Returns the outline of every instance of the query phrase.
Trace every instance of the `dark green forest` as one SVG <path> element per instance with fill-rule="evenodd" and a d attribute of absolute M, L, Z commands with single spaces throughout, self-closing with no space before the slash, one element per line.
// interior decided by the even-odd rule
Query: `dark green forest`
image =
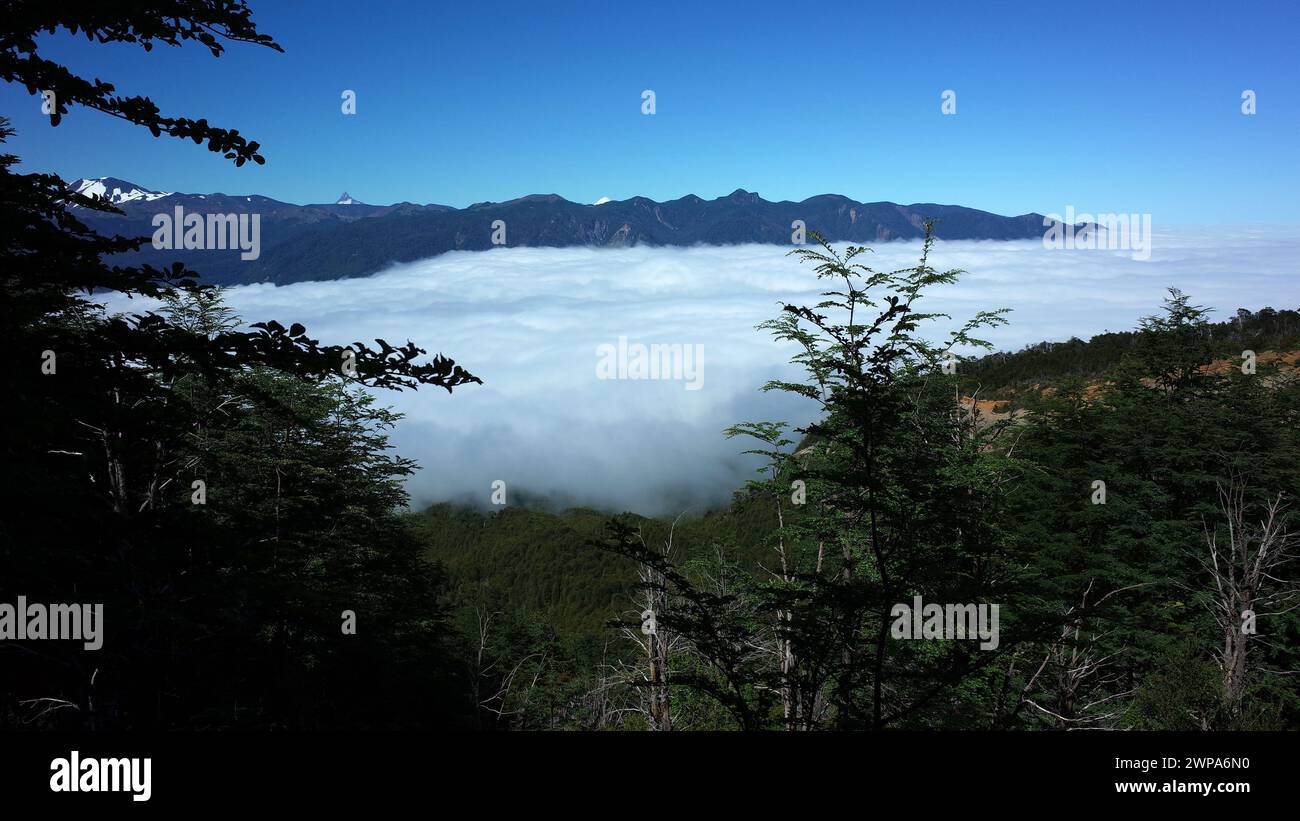
<path fill-rule="evenodd" d="M 1077 338 L 1062 342 L 1041 342 L 1016 352 L 1002 352 L 989 354 L 970 364 L 968 374 L 976 376 L 986 398 L 1014 398 L 1017 393 L 1071 378 L 1097 379 L 1119 365 L 1126 355 L 1135 354 L 1140 341 L 1140 333 L 1134 330 L 1098 334 L 1085 341 Z M 1258 311 L 1239 309 L 1231 319 L 1207 323 L 1204 331 L 1215 359 L 1233 360 L 1240 365 L 1242 351 L 1294 353 L 1300 346 L 1300 311 L 1265 308 Z"/>
<path fill-rule="evenodd" d="M 105 264 L 147 240 L 95 235 L 71 208 L 113 211 L 107 200 L 72 194 L 55 174 L 16 173 L 17 156 L 0 154 L 1 332 L 14 354 L 3 385 L 12 412 L 3 434 L 7 487 L 0 503 L 0 601 L 103 603 L 103 648 L 67 641 L 0 639 L 0 728 L 7 730 L 860 730 L 1295 729 L 1300 726 L 1300 379 L 1285 359 L 1262 357 L 1248 368 L 1242 352 L 1288 352 L 1300 347 L 1300 314 L 1293 310 L 1242 311 L 1223 323 L 1176 288 L 1133 330 L 972 358 L 953 351 L 990 349 L 983 333 L 1009 320 L 998 309 L 958 318 L 927 311 L 926 293 L 960 281 L 962 271 L 935 269 L 932 224 L 917 265 L 892 272 L 869 268 L 865 248 L 817 242 L 790 252 L 804 273 L 826 287 L 818 305 L 787 305 L 755 331 L 795 347 L 794 377 L 757 386 L 816 404 L 816 422 L 798 429 L 781 420 L 741 420 L 719 433 L 763 465 L 724 509 L 672 518 L 526 504 L 487 512 L 443 504 L 413 512 L 403 480 L 422 468 L 388 447 L 397 416 L 383 405 L 386 390 L 476 390 L 474 351 L 428 355 L 436 340 L 324 344 L 290 316 L 245 327 L 195 270 Z M 154 136 L 189 139 L 239 165 L 264 162 L 257 143 L 206 121 L 164 116 L 151 101 L 81 77 L 38 53 L 36 34 L 61 28 L 103 43 L 191 45 L 219 57 L 226 46 L 280 48 L 255 27 L 245 4 L 177 0 L 168 14 L 127 3 L 58 7 L 22 3 L 4 23 L 0 75 L 33 91 L 55 88 L 60 113 L 76 105 L 135 123 Z M 897 608 L 919 598 L 930 605 L 997 609 L 992 634 L 902 634 Z M 158 309 L 112 316 L 94 297 L 107 290 L 160 300 Z M 969 397 L 1013 401 L 1017 414 L 989 416 Z"/>
<path fill-rule="evenodd" d="M 1205 312 L 1175 290 L 1161 310 L 1130 335 L 1132 348 L 1094 382 L 1070 377 L 1019 396 L 1023 414 L 994 421 L 955 398 L 984 385 L 979 376 L 943 375 L 939 362 L 894 370 L 843 363 L 839 347 L 820 350 L 809 387 L 854 373 L 856 391 L 840 398 L 855 411 L 837 429 L 835 417 L 789 435 L 779 423 L 741 423 L 730 433 L 755 439 L 769 466 L 723 510 L 674 520 L 522 507 L 484 513 L 442 504 L 406 517 L 448 575 L 463 642 L 478 648 L 476 677 L 492 685 L 477 691 L 494 727 L 685 729 L 1294 729 L 1300 706 L 1294 677 L 1300 640 L 1294 567 L 1297 542 L 1290 502 L 1296 492 L 1300 381 L 1286 364 L 1260 365 L 1254 373 L 1199 367 L 1224 353 Z M 908 642 L 888 636 L 890 606 L 919 594 L 927 600 L 998 602 L 1002 618 L 1000 646 L 986 652 L 961 641 Z M 654 640 L 639 629 L 646 609 L 657 614 Z M 1010 370 L 1039 349 L 1002 357 Z M 847 283 L 844 301 L 870 295 Z M 796 480 L 807 488 L 802 505 L 793 501 Z M 922 346 L 903 330 L 897 343 Z M 895 312 L 905 326 L 918 312 Z M 863 417 L 882 426 L 863 433 Z"/>

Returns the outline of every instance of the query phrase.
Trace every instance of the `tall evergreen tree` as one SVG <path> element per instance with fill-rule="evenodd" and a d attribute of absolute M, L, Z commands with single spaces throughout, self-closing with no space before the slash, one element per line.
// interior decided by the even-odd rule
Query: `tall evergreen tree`
<path fill-rule="evenodd" d="M 269 638 L 286 670 L 342 666 L 346 654 L 312 645 L 347 600 L 362 614 L 369 597 L 375 632 L 354 643 L 352 662 L 397 665 L 410 647 L 396 637 L 440 618 L 428 597 L 384 578 L 432 578 L 414 562 L 412 543 L 375 531 L 402 499 L 394 482 L 410 465 L 386 460 L 376 430 L 392 418 L 339 386 L 345 355 L 354 365 L 355 385 L 401 389 L 429 385 L 451 389 L 479 380 L 442 355 L 425 362 L 416 344 L 322 345 L 300 325 L 266 321 L 240 331 L 203 307 L 204 292 L 192 270 L 111 265 L 105 257 L 140 247 L 145 238 L 101 238 L 82 224 L 72 207 L 114 212 L 107 200 L 77 195 L 57 175 L 15 173 L 16 156 L 0 155 L 0 330 L 15 357 L 2 386 L 9 410 L 3 456 L 11 475 L 22 477 L 0 501 L 0 599 L 104 604 L 104 648 L 93 653 L 64 642 L 6 642 L 0 646 L 0 721 L 77 726 L 207 726 L 253 720 L 297 725 L 324 722 L 321 704 L 342 694 L 307 699 L 293 709 L 268 697 L 266 676 L 251 705 L 237 682 L 249 655 L 267 612 L 239 615 L 245 601 L 276 607 L 280 622 Z M 280 48 L 255 28 L 245 3 L 178 0 L 166 3 L 6 4 L 0 35 L 0 76 L 36 91 L 53 91 L 58 116 L 78 104 L 162 133 L 203 143 L 238 164 L 263 161 L 256 143 L 199 119 L 164 117 L 147 97 L 119 97 L 111 84 L 81 77 L 41 55 L 39 34 L 62 30 L 104 43 L 180 45 L 193 40 L 219 57 L 227 40 Z M 186 310 L 109 317 L 92 295 L 105 291 L 155 298 L 175 292 Z M 268 586 L 254 597 L 227 577 L 249 569 Z M 198 504 L 193 480 L 207 477 L 213 504 Z M 273 512 L 265 508 L 272 475 L 284 504 Z M 364 575 L 326 596 L 344 571 L 362 569 Z M 370 702 L 391 721 L 396 702 L 377 697 Z M 257 452 L 220 451 L 243 435 Z M 226 508 L 243 493 L 244 510 Z M 286 409 L 297 401 L 306 406 L 298 416 Z M 0 141 L 13 133 L 0 119 Z"/>

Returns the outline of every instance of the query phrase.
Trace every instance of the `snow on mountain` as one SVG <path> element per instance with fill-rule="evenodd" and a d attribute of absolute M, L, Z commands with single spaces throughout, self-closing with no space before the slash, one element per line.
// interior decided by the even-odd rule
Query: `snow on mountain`
<path fill-rule="evenodd" d="M 608 196 L 603 196 L 595 202 L 594 201 L 593 205 L 602 205 L 612 201 Z"/>
<path fill-rule="evenodd" d="M 353 199 L 347 192 L 343 192 L 335 204 L 338 205 L 346 205 L 361 204 Z"/>
<path fill-rule="evenodd" d="M 172 192 L 162 192 L 152 191 L 130 182 L 110 177 L 93 179 L 83 178 L 71 184 L 70 188 L 77 193 L 87 196 L 102 196 L 108 198 L 111 203 L 116 204 L 139 201 L 146 202 L 170 196 Z"/>

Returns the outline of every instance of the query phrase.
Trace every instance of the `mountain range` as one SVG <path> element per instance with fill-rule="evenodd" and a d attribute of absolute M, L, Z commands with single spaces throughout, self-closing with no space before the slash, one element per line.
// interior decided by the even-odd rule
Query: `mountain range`
<path fill-rule="evenodd" d="M 152 237 L 154 215 L 183 213 L 260 215 L 260 251 L 256 259 L 242 259 L 239 250 L 157 250 L 147 244 L 139 251 L 114 258 L 116 264 L 184 262 L 206 281 L 226 285 L 262 282 L 285 283 L 367 276 L 396 263 L 431 257 L 452 250 L 491 250 L 495 221 L 504 221 L 506 247 L 592 247 L 721 245 L 743 243 L 791 244 L 792 224 L 797 219 L 832 241 L 871 243 L 922 237 L 925 219 L 937 219 L 935 234 L 940 239 L 1032 240 L 1044 236 L 1044 216 L 1034 213 L 1010 217 L 955 205 L 858 202 L 842 195 L 826 194 L 795 202 L 772 202 L 744 189 L 708 201 L 692 194 L 662 203 L 643 197 L 586 204 L 572 202 L 554 194 L 535 194 L 503 202 L 480 202 L 462 209 L 431 203 L 364 204 L 345 193 L 334 203 L 298 205 L 259 195 L 191 194 L 154 191 L 118 178 L 78 179 L 69 190 L 105 197 L 124 213 L 117 215 L 77 207 L 78 217 L 101 234 Z"/>

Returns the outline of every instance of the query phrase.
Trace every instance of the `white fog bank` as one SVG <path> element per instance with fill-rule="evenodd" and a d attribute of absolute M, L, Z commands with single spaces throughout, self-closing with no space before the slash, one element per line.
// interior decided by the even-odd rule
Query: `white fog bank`
<path fill-rule="evenodd" d="M 431 352 L 445 353 L 485 381 L 448 393 L 432 388 L 380 396 L 407 416 L 393 436 L 397 450 L 423 466 L 409 484 L 415 507 L 450 498 L 487 504 L 493 480 L 505 480 L 508 493 L 548 493 L 563 502 L 650 513 L 715 507 L 752 474 L 753 462 L 738 456 L 750 443 L 723 437 L 722 429 L 739 421 L 780 419 L 803 424 L 812 410 L 801 402 L 758 391 L 763 382 L 783 372 L 789 352 L 753 326 L 778 314 L 780 302 L 815 304 L 822 289 L 810 269 L 775 245 L 725 247 L 594 249 L 503 248 L 485 252 L 456 252 L 388 269 L 368 278 L 231 288 L 226 299 L 245 321 L 301 322 L 324 344 L 383 338 L 395 344 L 411 339 Z M 1237 308 L 1300 307 L 1300 226 L 1156 228 L 1150 260 L 1141 261 L 1124 251 L 1045 249 L 1040 241 L 953 241 L 936 243 L 930 264 L 969 271 L 957 285 L 937 290 L 923 307 L 962 319 L 979 310 L 1011 307 L 1010 324 L 985 334 L 1002 351 L 1030 343 L 1132 328 L 1140 317 L 1156 312 L 1168 286 L 1177 286 L 1225 319 Z M 599 350 L 616 361 L 622 336 L 626 374 L 637 343 L 681 345 L 679 363 L 692 366 L 679 380 L 598 379 Z M 915 265 L 920 243 L 879 243 L 865 261 L 879 270 Z M 141 302 L 113 298 L 113 310 L 141 311 Z"/>

